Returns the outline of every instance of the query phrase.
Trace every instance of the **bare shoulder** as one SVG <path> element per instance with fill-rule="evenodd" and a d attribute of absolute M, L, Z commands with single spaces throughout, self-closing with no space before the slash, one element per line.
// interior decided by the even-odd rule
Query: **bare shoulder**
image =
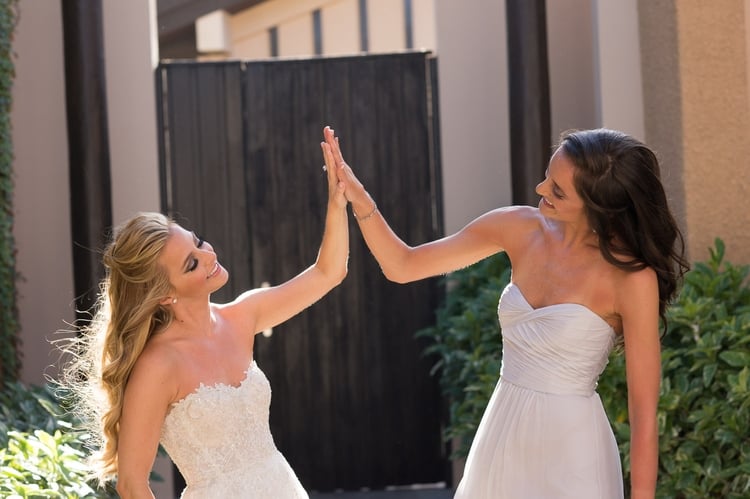
<path fill-rule="evenodd" d="M 536 234 L 543 228 L 544 218 L 537 208 L 529 206 L 510 206 L 501 208 L 488 212 L 485 216 L 488 221 L 488 229 L 492 231 L 493 236 L 498 238 L 497 244 L 511 255 L 528 246 L 530 237 Z"/>
<path fill-rule="evenodd" d="M 487 213 L 487 215 L 497 220 L 501 220 L 505 223 L 528 224 L 539 224 L 543 218 L 538 209 L 532 206 L 518 205 L 513 205 L 511 206 L 498 208 Z"/>
<path fill-rule="evenodd" d="M 645 268 L 637 271 L 626 271 L 622 270 L 618 272 L 616 289 L 623 298 L 631 301 L 640 297 L 654 297 L 654 292 L 658 298 L 658 284 L 656 272 L 650 267 Z"/>
<path fill-rule="evenodd" d="M 495 209 L 484 214 L 473 221 L 466 227 L 480 230 L 486 228 L 496 233 L 499 225 L 504 233 L 526 230 L 536 227 L 539 227 L 543 219 L 538 209 L 528 206 L 509 206 Z"/>
<path fill-rule="evenodd" d="M 141 393 L 145 390 L 152 392 L 160 398 L 164 398 L 170 402 L 175 400 L 179 392 L 180 369 L 182 364 L 180 354 L 176 349 L 171 347 L 171 342 L 167 339 L 159 338 L 155 341 L 150 341 L 146 346 L 136 361 L 128 381 L 128 388 Z"/>
<path fill-rule="evenodd" d="M 261 287 L 247 290 L 243 292 L 230 302 L 223 304 L 211 304 L 212 311 L 222 320 L 229 324 L 232 330 L 240 332 L 244 331 L 253 333 L 256 322 L 258 312 L 263 295 L 269 291 L 272 287 Z"/>

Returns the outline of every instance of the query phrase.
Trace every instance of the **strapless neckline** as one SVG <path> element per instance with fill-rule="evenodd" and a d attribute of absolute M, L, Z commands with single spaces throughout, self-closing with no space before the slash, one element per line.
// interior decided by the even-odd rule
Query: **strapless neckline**
<path fill-rule="evenodd" d="M 253 358 L 244 373 L 244 377 L 237 386 L 230 383 L 219 382 L 208 385 L 201 382 L 193 391 L 170 405 L 170 411 L 167 415 L 167 418 L 174 410 L 174 409 L 182 405 L 191 399 L 197 396 L 203 392 L 210 391 L 223 390 L 236 391 L 242 389 L 244 385 L 246 385 L 250 377 L 251 372 L 258 366 Z"/>
<path fill-rule="evenodd" d="M 509 289 L 514 289 L 517 293 L 522 301 L 526 304 L 531 311 L 542 311 L 550 309 L 565 307 L 571 307 L 580 309 L 589 315 L 596 318 L 614 334 L 614 328 L 600 315 L 595 312 L 585 305 L 574 302 L 564 302 L 541 306 L 539 307 L 535 307 L 528 301 L 523 292 L 518 285 L 511 281 L 508 286 Z"/>

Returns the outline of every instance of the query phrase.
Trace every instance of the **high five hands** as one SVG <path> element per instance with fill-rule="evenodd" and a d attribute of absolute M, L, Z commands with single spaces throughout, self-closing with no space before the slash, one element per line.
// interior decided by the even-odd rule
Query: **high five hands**
<path fill-rule="evenodd" d="M 323 169 L 327 174 L 327 178 L 329 190 L 329 202 L 340 208 L 345 208 L 348 200 L 346 196 L 346 188 L 345 183 L 341 180 L 340 165 L 344 164 L 336 139 L 334 139 L 334 130 L 327 126 L 324 129 L 324 134 L 325 142 L 320 143 L 325 163 Z M 331 146 L 331 142 L 336 145 L 335 151 Z"/>
<path fill-rule="evenodd" d="M 331 174 L 336 176 L 338 180 L 338 185 L 347 201 L 351 202 L 355 214 L 360 220 L 364 220 L 367 215 L 374 213 L 376 206 L 374 202 L 365 189 L 362 183 L 358 180 L 350 166 L 344 160 L 339 144 L 339 140 L 334 131 L 329 125 L 324 128 L 324 137 L 325 141 L 322 145 L 326 161 L 327 169 L 329 173 L 329 185 L 331 181 Z"/>

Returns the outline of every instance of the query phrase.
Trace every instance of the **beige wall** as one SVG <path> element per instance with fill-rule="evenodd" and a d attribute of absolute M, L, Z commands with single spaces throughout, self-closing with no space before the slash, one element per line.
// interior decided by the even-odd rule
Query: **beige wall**
<path fill-rule="evenodd" d="M 747 1 L 739 0 L 707 3 L 697 0 L 641 0 L 639 4 L 641 25 L 646 133 L 646 140 L 660 152 L 665 165 L 666 179 L 687 236 L 690 260 L 705 259 L 715 237 L 721 237 L 727 245 L 727 258 L 736 263 L 750 263 L 750 216 L 742 203 L 750 194 L 750 175 L 747 163 L 750 152 L 750 127 L 748 95 L 748 67 L 741 62 L 748 61 Z M 663 21 L 657 24 L 654 17 Z"/>
<path fill-rule="evenodd" d="M 403 0 L 369 0 L 367 4 L 367 15 L 369 42 L 369 52 L 392 52 L 404 50 L 406 46 L 406 33 Z"/>
<path fill-rule="evenodd" d="M 255 6 L 232 15 L 229 22 L 232 50 L 227 56 L 232 58 L 255 59 L 270 56 L 270 48 L 267 43 L 270 27 L 278 27 L 280 56 L 301 57 L 313 55 L 312 10 L 321 9 L 323 53 L 329 56 L 358 54 L 360 49 L 359 0 L 269 0 Z M 400 51 L 406 49 L 406 31 L 403 0 L 372 0 L 367 3 L 369 53 L 376 53 Z M 413 0 L 412 5 L 412 29 L 414 48 L 434 50 L 436 46 L 435 15 L 435 0 Z"/>
<path fill-rule="evenodd" d="M 360 43 L 359 24 L 358 20 L 359 8 L 357 0 L 347 0 L 329 3 L 321 11 L 323 50 L 324 54 L 331 56 L 356 54 L 360 52 Z"/>
<path fill-rule="evenodd" d="M 585 129 L 600 126 L 596 110 L 596 81 L 594 64 L 595 54 L 594 42 L 592 0 L 567 0 L 563 2 L 546 2 L 547 32 L 550 90 L 550 104 L 552 144 L 556 143 L 561 132 L 573 128 Z"/>
<path fill-rule="evenodd" d="M 272 27 L 277 27 L 280 56 L 313 56 L 312 10 L 321 9 L 322 23 L 331 22 L 325 18 L 325 10 L 343 3 L 349 3 L 353 0 L 269 0 L 231 16 L 229 23 L 230 35 L 232 42 L 231 58 L 261 58 L 270 56 L 270 45 L 266 45 L 268 52 L 260 53 L 263 43 L 259 40 L 268 39 L 268 30 Z M 246 51 L 253 48 L 252 52 Z"/>
<path fill-rule="evenodd" d="M 24 346 L 24 362 L 22 377 L 26 382 L 41 383 L 45 370 L 54 375 L 56 369 L 47 369 L 58 357 L 49 355 L 51 335 L 74 320 L 72 261 L 68 183 L 68 165 L 61 11 L 59 3 L 22 0 L 19 5 L 20 14 L 14 42 L 16 77 L 14 84 L 12 120 L 15 162 L 15 221 L 14 232 L 18 249 L 18 270 L 23 278 L 19 283 L 19 308 Z M 111 166 L 113 189 L 113 216 L 116 223 L 138 210 L 159 210 L 158 157 L 156 139 L 154 83 L 151 69 L 156 60 L 151 41 L 150 0 L 140 0 L 125 5 L 118 2 L 105 3 L 104 22 Z"/>
<path fill-rule="evenodd" d="M 436 0 L 436 25 L 439 65 L 439 82 L 445 226 L 447 232 L 456 231 L 472 219 L 485 211 L 511 203 L 510 163 L 505 12 L 503 2 L 488 2 L 484 0 L 466 0 L 460 3 L 452 0 Z"/>
<path fill-rule="evenodd" d="M 678 54 L 678 33 L 673 0 L 639 0 L 638 5 L 643 87 L 645 140 L 656 152 L 661 164 L 662 181 L 665 185 L 670 203 L 686 236 L 688 237 L 686 219 L 685 188 L 683 181 L 683 146 L 681 96 L 681 83 Z"/>
<path fill-rule="evenodd" d="M 156 122 L 156 100 L 153 71 L 158 63 L 158 42 L 153 7 L 157 0 L 131 0 L 127 2 L 104 2 L 103 17 L 104 30 L 110 154 L 112 181 L 113 222 L 117 224 L 139 211 L 156 211 L 160 210 L 159 191 L 157 131 Z"/>
<path fill-rule="evenodd" d="M 66 127 L 62 31 L 60 3 L 22 0 L 18 4 L 19 16 L 13 47 L 16 56 L 14 60 L 16 74 L 12 92 L 13 104 L 11 118 L 14 155 L 14 233 L 17 249 L 17 270 L 21 275 L 18 285 L 23 363 L 20 379 L 28 383 L 41 384 L 44 380 L 44 373 L 57 359 L 51 348 L 52 333 L 75 320 L 69 197 L 67 132 Z M 49 369 L 50 375 L 55 375 L 55 369 Z"/>
<path fill-rule="evenodd" d="M 643 109 L 640 47 L 637 0 L 594 0 L 593 7 L 594 45 L 595 49 L 594 68 L 596 91 L 597 126 L 620 130 L 644 141 L 645 135 Z"/>
<path fill-rule="evenodd" d="M 744 4 L 741 0 L 706 3 L 695 0 L 678 2 L 677 14 L 682 91 L 683 134 L 685 153 L 684 177 L 690 249 L 693 257 L 704 258 L 715 237 L 722 237 L 727 245 L 727 256 L 730 260 L 750 262 L 750 212 L 744 206 L 744 200 L 750 198 L 750 122 L 748 114 L 748 68 L 737 61 L 747 61 L 747 47 Z"/>
<path fill-rule="evenodd" d="M 641 65 L 637 0 L 567 0 L 563 2 L 546 2 L 552 138 L 554 144 L 562 131 L 572 128 L 588 128 L 605 127 L 621 130 L 643 140 L 644 134 Z"/>
<path fill-rule="evenodd" d="M 303 13 L 295 17 L 289 19 L 285 19 L 278 27 L 278 34 L 279 56 L 284 57 L 293 57 L 302 54 L 309 55 L 314 54 L 314 36 L 310 13 Z"/>
<path fill-rule="evenodd" d="M 437 51 L 436 15 L 436 9 L 435 0 L 412 0 L 413 44 L 413 49 L 424 49 Z"/>

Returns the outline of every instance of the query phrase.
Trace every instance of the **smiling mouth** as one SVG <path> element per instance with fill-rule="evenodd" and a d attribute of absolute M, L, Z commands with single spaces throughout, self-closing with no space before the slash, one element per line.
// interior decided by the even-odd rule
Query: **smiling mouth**
<path fill-rule="evenodd" d="M 219 261 L 216 261 L 213 270 L 208 274 L 207 278 L 210 278 L 216 275 L 220 270 L 220 266 L 218 262 Z"/>
<path fill-rule="evenodd" d="M 545 197 L 542 197 L 542 200 L 545 205 L 551 208 L 554 208 L 554 205 L 548 201 L 547 200 Z"/>

